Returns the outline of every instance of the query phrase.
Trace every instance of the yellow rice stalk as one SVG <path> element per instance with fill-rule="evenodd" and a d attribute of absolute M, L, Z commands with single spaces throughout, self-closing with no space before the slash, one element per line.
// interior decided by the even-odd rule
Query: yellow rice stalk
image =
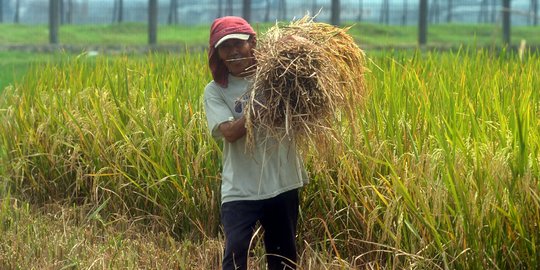
<path fill-rule="evenodd" d="M 275 139 L 288 138 L 303 142 L 316 143 L 333 138 L 332 123 L 342 111 L 348 115 L 353 112 L 352 108 L 361 103 L 365 87 L 363 75 L 365 71 L 364 64 L 364 53 L 346 32 L 349 28 L 343 29 L 328 24 L 315 22 L 311 17 L 307 16 L 284 26 L 275 25 L 259 38 L 255 55 L 257 65 L 254 81 L 249 90 L 249 99 L 247 103 L 246 118 L 248 145 L 252 145 L 255 130 Z"/>

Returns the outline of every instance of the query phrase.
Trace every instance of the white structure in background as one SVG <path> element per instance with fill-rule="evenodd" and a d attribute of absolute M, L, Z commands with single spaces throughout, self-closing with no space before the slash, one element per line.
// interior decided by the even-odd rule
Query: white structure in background
<path fill-rule="evenodd" d="M 418 14 L 418 0 L 345 0 L 341 0 L 341 22 L 354 22 L 360 19 L 364 22 L 380 23 L 385 1 L 388 3 L 388 23 L 397 25 L 404 23 L 416 26 Z M 317 20 L 324 21 L 329 21 L 331 0 L 252 0 L 252 21 L 259 22 L 266 18 L 270 21 L 298 18 L 308 13 L 312 14 L 321 10 Z M 219 15 L 227 15 L 232 8 L 232 15 L 242 16 L 242 0 L 177 0 L 177 13 L 178 23 L 186 25 L 208 24 Z M 64 0 L 64 17 L 68 11 L 68 2 L 72 3 L 71 17 L 74 24 L 110 24 L 113 20 L 114 6 L 115 0 Z M 19 23 L 28 24 L 48 24 L 48 0 L 4 0 L 3 19 L 7 24 L 13 22 L 17 1 L 19 4 Z M 452 23 L 479 23 L 479 16 L 488 16 L 500 24 L 500 10 L 501 1 L 497 1 L 497 10 L 493 11 L 492 7 L 488 5 L 489 15 L 484 14 L 480 15 L 487 7 L 481 3 L 491 4 L 492 0 L 487 1 L 479 0 L 453 0 L 452 16 Z M 123 0 L 123 22 L 146 22 L 148 17 L 148 0 Z M 531 0 L 512 0 L 512 25 L 525 25 L 532 21 Z M 437 15 L 437 22 L 444 23 L 448 15 L 447 0 L 429 0 L 431 13 L 438 3 Z M 158 20 L 161 25 L 167 23 L 171 0 L 159 0 Z M 286 12 L 279 11 L 282 2 L 286 2 Z M 219 7 L 221 1 L 221 12 Z M 232 7 L 227 4 L 232 3 Z"/>

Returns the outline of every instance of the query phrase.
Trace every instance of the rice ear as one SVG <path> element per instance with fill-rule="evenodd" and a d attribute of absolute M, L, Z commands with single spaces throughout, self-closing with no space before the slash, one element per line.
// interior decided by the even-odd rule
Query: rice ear
<path fill-rule="evenodd" d="M 340 114 L 350 115 L 354 112 L 353 108 L 362 102 L 365 91 L 364 75 L 365 71 L 365 55 L 347 32 L 348 28 L 343 29 L 324 23 L 313 22 L 313 17 L 306 16 L 283 26 L 276 24 L 259 38 L 255 55 L 257 66 L 253 83 L 248 90 L 249 96 L 246 113 L 246 121 L 248 148 L 253 146 L 254 133 L 258 132 L 277 139 L 291 139 L 308 144 L 318 143 L 322 140 L 330 140 L 334 139 L 333 123 Z"/>

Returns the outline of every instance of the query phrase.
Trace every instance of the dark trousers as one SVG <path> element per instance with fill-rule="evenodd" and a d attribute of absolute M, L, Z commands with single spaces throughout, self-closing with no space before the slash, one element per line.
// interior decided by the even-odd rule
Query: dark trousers
<path fill-rule="evenodd" d="M 249 245 L 254 232 L 256 222 L 259 221 L 264 230 L 264 242 L 268 267 L 269 270 L 281 269 L 296 269 L 295 264 L 297 259 L 295 238 L 299 203 L 298 190 L 296 189 L 281 194 L 273 198 L 264 200 L 250 201 L 236 201 L 224 203 L 221 208 L 221 219 L 224 227 L 225 237 L 225 248 L 223 262 L 223 270 L 242 269 L 247 269 L 247 262 Z"/>

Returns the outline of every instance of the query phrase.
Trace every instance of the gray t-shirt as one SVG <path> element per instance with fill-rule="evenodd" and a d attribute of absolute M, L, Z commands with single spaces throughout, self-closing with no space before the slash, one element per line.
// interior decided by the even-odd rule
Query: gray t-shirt
<path fill-rule="evenodd" d="M 221 194 L 221 203 L 240 200 L 260 200 L 274 197 L 282 193 L 302 186 L 309 181 L 301 159 L 293 142 L 287 139 L 278 141 L 255 133 L 255 147 L 251 150 L 246 150 L 246 136 L 239 139 L 232 144 L 223 139 L 223 164 Z M 218 127 L 222 123 L 240 118 L 243 114 L 246 97 L 245 93 L 250 82 L 250 78 L 240 78 L 229 75 L 227 88 L 223 88 L 213 81 L 206 86 L 204 94 L 204 103 L 209 130 L 216 139 L 224 138 Z"/>

